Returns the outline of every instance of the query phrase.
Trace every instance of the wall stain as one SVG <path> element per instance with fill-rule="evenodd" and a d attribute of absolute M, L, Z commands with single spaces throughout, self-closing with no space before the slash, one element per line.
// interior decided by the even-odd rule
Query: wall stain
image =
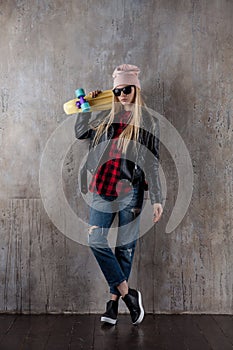
<path fill-rule="evenodd" d="M 9 105 L 9 89 L 6 88 L 2 88 L 1 91 L 1 109 L 2 113 L 6 113 L 8 111 Z"/>

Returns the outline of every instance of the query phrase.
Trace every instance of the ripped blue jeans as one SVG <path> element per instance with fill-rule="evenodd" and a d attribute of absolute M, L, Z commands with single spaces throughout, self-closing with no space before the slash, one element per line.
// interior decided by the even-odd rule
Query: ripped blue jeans
<path fill-rule="evenodd" d="M 140 213 L 142 208 L 144 195 L 144 189 L 139 185 L 133 187 L 129 193 L 114 197 L 96 194 L 94 192 L 92 203 L 90 210 L 88 243 L 105 277 L 110 288 L 110 293 L 120 296 L 117 286 L 124 281 L 128 281 L 131 270 L 136 244 L 139 235 L 140 221 Z M 118 223 L 116 228 L 117 234 L 114 238 L 114 244 L 110 244 L 108 238 L 110 229 L 115 217 L 118 213 Z"/>

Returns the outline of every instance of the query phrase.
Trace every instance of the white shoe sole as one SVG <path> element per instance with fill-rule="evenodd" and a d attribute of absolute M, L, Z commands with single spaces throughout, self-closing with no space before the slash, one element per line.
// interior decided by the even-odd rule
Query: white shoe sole
<path fill-rule="evenodd" d="M 138 291 L 139 301 L 140 313 L 139 318 L 132 324 L 135 325 L 140 324 L 142 321 L 144 317 L 144 310 L 142 304 L 142 297 L 140 292 L 138 290 L 137 293 Z"/>
<path fill-rule="evenodd" d="M 117 323 L 117 320 L 112 319 L 107 317 L 102 316 L 101 318 L 101 322 L 104 322 L 114 325 Z"/>

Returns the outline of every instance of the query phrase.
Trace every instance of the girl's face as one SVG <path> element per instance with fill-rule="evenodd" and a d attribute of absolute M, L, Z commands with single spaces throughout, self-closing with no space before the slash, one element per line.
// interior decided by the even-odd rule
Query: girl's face
<path fill-rule="evenodd" d="M 120 93 L 121 93 L 119 97 L 118 95 L 117 97 L 120 103 L 124 106 L 126 106 L 134 102 L 135 96 L 135 90 L 136 92 L 135 86 L 130 85 L 131 89 L 130 93 L 125 93 L 128 92 L 127 89 L 130 90 L 130 88 L 127 88 L 125 92 L 121 90 Z M 120 89 L 118 90 L 125 88 L 125 87 L 129 87 L 129 85 L 120 85 L 114 90 Z"/>

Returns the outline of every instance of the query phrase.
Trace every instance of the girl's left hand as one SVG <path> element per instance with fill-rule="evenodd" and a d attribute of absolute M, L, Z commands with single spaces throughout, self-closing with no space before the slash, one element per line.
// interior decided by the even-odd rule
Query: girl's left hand
<path fill-rule="evenodd" d="M 159 221 L 161 217 L 163 210 L 163 208 L 161 204 L 159 203 L 155 203 L 153 206 L 154 210 L 154 214 L 153 221 L 155 223 Z"/>

